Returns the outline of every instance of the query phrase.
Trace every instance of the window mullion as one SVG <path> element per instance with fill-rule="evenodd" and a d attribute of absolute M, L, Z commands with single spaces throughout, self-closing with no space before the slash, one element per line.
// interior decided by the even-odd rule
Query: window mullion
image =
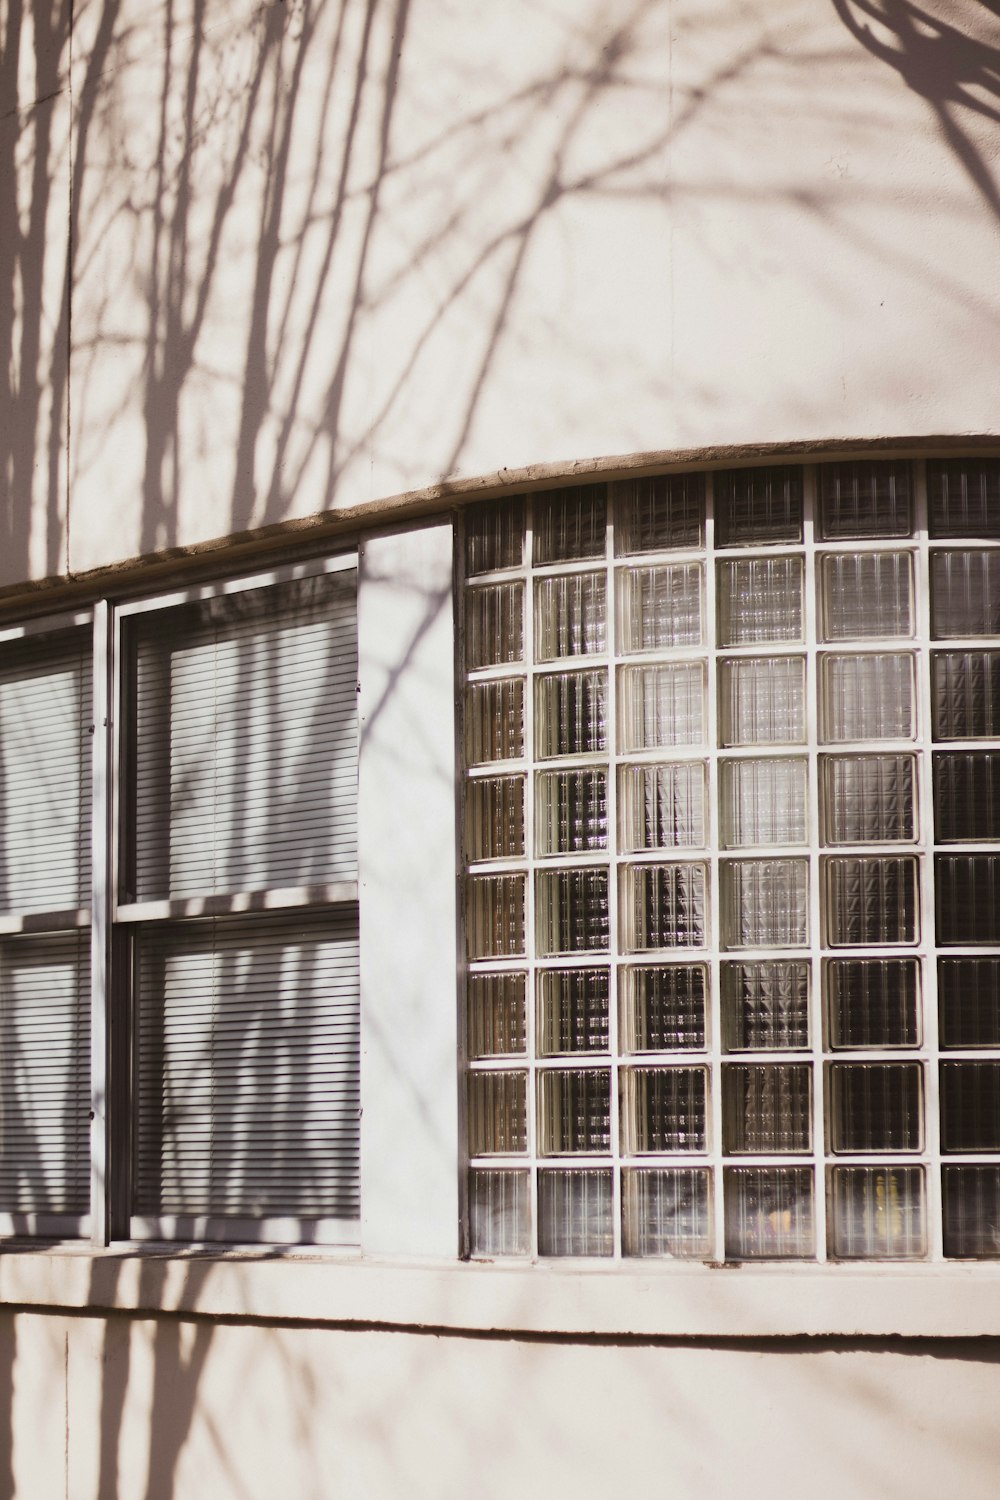
<path fill-rule="evenodd" d="M 705 655 L 707 663 L 707 701 L 706 726 L 708 757 L 708 803 L 705 822 L 709 884 L 706 932 L 709 971 L 707 1033 L 709 1052 L 710 1104 L 709 1149 L 712 1166 L 712 1207 L 714 1256 L 719 1262 L 725 1259 L 725 1234 L 722 1095 L 723 1089 L 722 1058 L 723 1054 L 720 953 L 721 949 L 720 851 L 721 843 L 719 788 L 718 666 L 716 644 L 718 614 L 716 592 L 714 477 L 711 471 L 706 477 L 705 506 Z"/>
<path fill-rule="evenodd" d="M 806 654 L 806 752 L 808 760 L 807 826 L 810 872 L 809 950 L 810 958 L 810 1015 L 809 1037 L 812 1059 L 813 1148 L 815 1165 L 815 1199 L 814 1204 L 815 1254 L 820 1262 L 827 1260 L 826 1193 L 826 1149 L 823 996 L 822 978 L 823 908 L 820 847 L 819 720 L 817 585 L 818 565 L 815 544 L 817 529 L 817 476 L 814 464 L 804 470 L 804 537 L 806 548 L 804 563 L 805 648 Z"/>

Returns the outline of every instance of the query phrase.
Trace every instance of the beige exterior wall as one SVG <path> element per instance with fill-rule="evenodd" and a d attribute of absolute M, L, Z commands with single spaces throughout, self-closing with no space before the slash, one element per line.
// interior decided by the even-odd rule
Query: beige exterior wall
<path fill-rule="evenodd" d="M 994 68 L 1000 28 L 994 9 L 971 0 L 933 0 L 924 8 L 875 0 L 557 0 L 468 6 L 459 0 L 297 0 L 260 6 L 239 0 L 103 0 L 76 10 L 75 27 L 35 36 L 27 18 L 0 85 L 4 193 L 0 301 L 15 311 L 0 333 L 13 384 L 0 392 L 6 537 L 1 582 L 98 568 L 125 558 L 505 471 L 703 445 L 996 432 L 1000 407 L 1000 202 Z"/>
<path fill-rule="evenodd" d="M 302 1500 L 449 1500 L 647 1495 L 696 1500 L 726 1496 L 937 1500 L 955 1489 L 969 1500 L 991 1500 L 996 1492 L 1000 1447 L 995 1418 L 1000 1378 L 995 1353 L 972 1342 L 951 1341 L 935 1348 L 792 1343 L 587 1345 L 509 1338 L 473 1341 L 434 1333 L 213 1324 L 185 1319 L 114 1316 L 106 1320 L 23 1313 L 0 1319 L 0 1431 L 3 1435 L 0 1488 L 19 1497 L 136 1500 L 269 1500 L 283 1494 Z"/>

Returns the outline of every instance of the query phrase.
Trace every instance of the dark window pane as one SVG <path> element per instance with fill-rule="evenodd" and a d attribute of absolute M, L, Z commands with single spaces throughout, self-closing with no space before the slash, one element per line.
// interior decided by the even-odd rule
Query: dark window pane
<path fill-rule="evenodd" d="M 943 855 L 936 858 L 937 938 L 940 946 L 978 946 L 1000 942 L 1000 855 Z"/>
<path fill-rule="evenodd" d="M 942 1151 L 950 1153 L 1000 1152 L 1000 1062 L 986 1062 L 946 1062 L 941 1064 L 941 1119 Z"/>
<path fill-rule="evenodd" d="M 534 502 L 533 543 L 533 560 L 536 565 L 560 561 L 603 557 L 605 553 L 607 490 L 604 484 L 573 486 L 536 496 Z"/>
<path fill-rule="evenodd" d="M 525 505 L 523 495 L 514 498 L 470 507 L 466 513 L 466 572 L 470 575 L 521 566 L 523 560 L 525 525 Z"/>
<path fill-rule="evenodd" d="M 941 652 L 932 653 L 933 709 L 933 738 L 940 740 L 988 738 L 1000 737 L 1000 652 L 993 651 Z"/>
<path fill-rule="evenodd" d="M 1000 1047 L 1000 958 L 941 958 L 938 962 L 938 989 L 940 1013 L 941 1045 L 947 1048 Z"/>
<path fill-rule="evenodd" d="M 831 1095 L 830 1106 L 831 1143 L 833 1151 L 858 1153 L 920 1150 L 922 1137 L 921 1067 L 917 1064 L 894 1064 L 838 1063 L 830 1066 Z"/>
<path fill-rule="evenodd" d="M 705 475 L 698 473 L 627 479 L 615 482 L 608 486 L 615 506 L 615 539 L 617 556 L 699 546 L 702 542 L 705 501 Z"/>
<path fill-rule="evenodd" d="M 908 537 L 912 532 L 911 487 L 911 464 L 905 460 L 870 460 L 820 465 L 817 470 L 821 515 L 821 535 L 826 540 L 845 540 L 887 537 Z"/>
<path fill-rule="evenodd" d="M 802 541 L 802 471 L 800 467 L 751 468 L 717 472 L 714 477 L 715 539 L 719 547 Z"/>
<path fill-rule="evenodd" d="M 931 537 L 1000 539 L 1000 458 L 959 458 L 950 460 L 932 459 L 927 463 L 927 483 Z"/>
<path fill-rule="evenodd" d="M 835 1048 L 871 1048 L 893 1046 L 915 1046 L 919 1044 L 918 978 L 919 968 L 917 960 L 874 959 L 854 960 L 829 960 L 825 967 L 825 985 L 831 1044 Z"/>
<path fill-rule="evenodd" d="M 1000 1166 L 956 1166 L 944 1166 L 942 1174 L 944 1232 L 944 1254 L 953 1257 L 990 1257 L 1000 1255 Z"/>
<path fill-rule="evenodd" d="M 933 638 L 990 636 L 1000 634 L 1000 552 L 974 551 L 948 551 L 931 554 L 931 627 Z"/>
<path fill-rule="evenodd" d="M 938 843 L 986 841 L 996 842 L 1000 837 L 1000 752 L 940 753 L 934 755 L 934 799 L 936 836 Z"/>

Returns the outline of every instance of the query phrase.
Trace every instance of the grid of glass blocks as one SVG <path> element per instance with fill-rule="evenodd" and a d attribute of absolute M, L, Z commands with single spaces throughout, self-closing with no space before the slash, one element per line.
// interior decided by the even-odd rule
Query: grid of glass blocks
<path fill-rule="evenodd" d="M 672 1259 L 936 1259 L 1000 1254 L 1000 460 L 947 458 L 757 467 L 576 485 L 469 508 L 465 520 L 464 639 L 467 1231 L 471 1255 Z"/>

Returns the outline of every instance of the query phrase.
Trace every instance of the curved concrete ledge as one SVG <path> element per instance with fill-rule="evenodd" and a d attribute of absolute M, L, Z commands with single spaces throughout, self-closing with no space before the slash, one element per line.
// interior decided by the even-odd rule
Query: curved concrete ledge
<path fill-rule="evenodd" d="M 1000 1337 L 1000 1264 L 864 1266 L 665 1266 L 642 1270 L 561 1266 L 374 1262 L 356 1258 L 258 1252 L 97 1251 L 67 1246 L 0 1253 L 0 1304 L 12 1309 L 42 1307 L 89 1314 L 185 1315 L 241 1321 L 456 1331 L 486 1335 L 660 1339 L 728 1339 L 808 1336 L 945 1338 Z"/>

